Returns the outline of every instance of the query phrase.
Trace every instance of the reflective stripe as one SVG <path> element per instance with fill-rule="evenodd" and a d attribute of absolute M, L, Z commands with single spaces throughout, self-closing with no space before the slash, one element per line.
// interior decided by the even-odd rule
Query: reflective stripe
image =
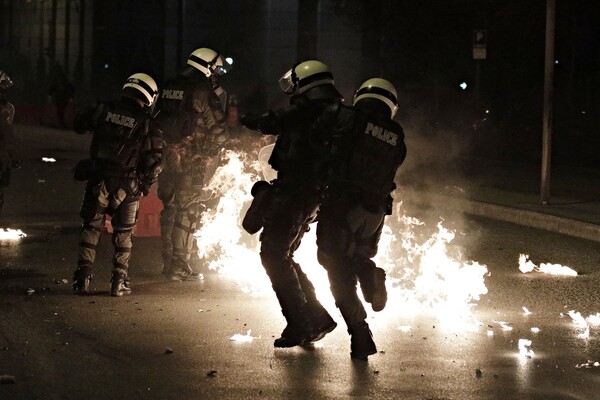
<path fill-rule="evenodd" d="M 322 80 L 329 79 L 333 81 L 333 76 L 331 72 L 325 71 L 326 72 L 321 72 L 310 76 L 299 80 L 298 83 L 298 87 L 300 88 L 314 82 Z"/>
<path fill-rule="evenodd" d="M 373 87 L 365 87 L 357 91 L 355 98 L 356 97 L 357 98 L 362 95 L 367 94 L 374 94 L 385 97 L 386 98 L 390 100 L 396 105 L 397 105 L 397 98 L 394 94 L 387 90 L 377 87 L 371 86 Z"/>

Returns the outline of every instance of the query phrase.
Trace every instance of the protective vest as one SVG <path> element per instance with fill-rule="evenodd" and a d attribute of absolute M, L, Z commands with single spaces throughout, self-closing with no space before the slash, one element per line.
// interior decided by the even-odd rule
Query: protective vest
<path fill-rule="evenodd" d="M 131 176 L 135 175 L 148 126 L 149 121 L 148 116 L 143 110 L 122 103 L 118 103 L 114 105 L 108 104 L 101 105 L 101 110 L 97 115 L 90 153 L 92 159 L 101 161 L 106 174 L 120 176 Z"/>
<path fill-rule="evenodd" d="M 214 91 L 207 79 L 179 75 L 166 83 L 160 93 L 158 107 L 160 111 L 157 118 L 163 132 L 164 139 L 169 146 L 178 143 L 186 136 L 197 136 L 201 127 L 197 120 L 203 121 L 205 111 L 211 114 L 215 117 L 215 123 L 225 125 L 226 121 L 224 112 L 226 105 L 221 103 L 220 95 L 226 100 L 226 92 L 221 88 L 217 86 L 218 94 Z M 205 109 L 198 109 L 198 104 L 194 104 L 197 99 L 193 98 L 202 92 L 208 101 L 201 103 L 200 107 Z"/>
<path fill-rule="evenodd" d="M 319 173 L 319 154 L 315 152 L 309 141 L 309 131 L 311 125 L 329 104 L 335 102 L 338 98 L 331 97 L 320 99 L 309 99 L 304 93 L 291 98 L 291 105 L 282 109 L 264 114 L 259 121 L 259 129 L 264 133 L 278 135 L 269 163 L 278 173 L 278 179 L 298 181 L 313 184 L 319 184 L 322 178 Z"/>
<path fill-rule="evenodd" d="M 354 191 L 362 193 L 364 199 L 372 199 L 372 203 L 385 202 L 389 195 L 395 188 L 394 179 L 398 168 L 402 163 L 406 154 L 403 129 L 393 120 L 364 112 L 356 108 L 337 105 L 339 109 L 332 135 L 331 146 L 330 179 L 333 187 L 349 192 Z"/>
<path fill-rule="evenodd" d="M 193 95 L 194 91 L 198 85 L 196 81 L 186 77 L 178 76 L 165 84 L 160 94 L 158 101 L 158 106 L 160 112 L 157 118 L 163 131 L 164 138 L 168 145 L 177 143 L 190 132 L 196 117 L 196 112 L 193 108 Z"/>

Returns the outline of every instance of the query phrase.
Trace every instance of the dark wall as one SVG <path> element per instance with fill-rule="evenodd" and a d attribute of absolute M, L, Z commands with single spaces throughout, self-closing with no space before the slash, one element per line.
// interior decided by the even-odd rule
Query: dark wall
<path fill-rule="evenodd" d="M 149 74 L 159 81 L 163 79 L 164 59 L 164 43 L 165 17 L 164 1 L 160 0 L 105 0 L 94 2 L 92 77 L 92 91 L 99 98 L 110 96 L 114 92 L 119 90 L 127 76 L 136 72 L 144 72 Z"/>

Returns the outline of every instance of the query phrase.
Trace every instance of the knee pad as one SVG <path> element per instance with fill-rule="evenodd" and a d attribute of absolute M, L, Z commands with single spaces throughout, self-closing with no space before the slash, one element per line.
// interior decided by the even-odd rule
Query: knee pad
<path fill-rule="evenodd" d="M 186 209 L 187 214 L 190 221 L 196 221 L 196 220 L 204 210 L 205 208 L 203 204 L 199 203 L 192 203 L 187 206 Z"/>

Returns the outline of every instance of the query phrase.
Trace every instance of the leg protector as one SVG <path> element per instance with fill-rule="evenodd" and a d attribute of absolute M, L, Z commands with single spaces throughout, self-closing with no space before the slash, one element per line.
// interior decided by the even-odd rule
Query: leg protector
<path fill-rule="evenodd" d="M 90 290 L 89 287 L 91 281 L 93 277 L 93 268 L 89 265 L 79 265 L 75 271 L 74 271 L 72 287 L 74 293 L 82 295 L 85 294 L 89 294 Z"/>
<path fill-rule="evenodd" d="M 117 297 L 122 297 L 120 296 L 131 294 L 130 281 L 126 271 L 118 269 L 113 269 L 111 280 L 110 296 Z"/>

